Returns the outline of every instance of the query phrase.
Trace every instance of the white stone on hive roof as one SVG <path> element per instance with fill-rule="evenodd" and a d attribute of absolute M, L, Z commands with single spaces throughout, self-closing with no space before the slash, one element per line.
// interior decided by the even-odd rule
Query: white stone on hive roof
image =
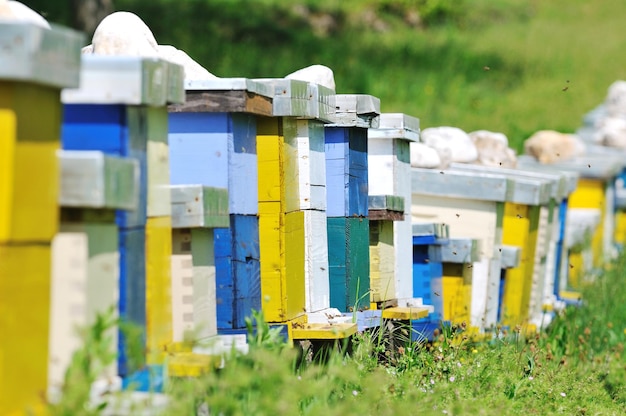
<path fill-rule="evenodd" d="M 218 78 L 207 70 L 195 61 L 185 52 L 170 45 L 158 45 L 157 48 L 160 57 L 169 61 L 183 66 L 185 74 L 185 81 L 197 81 Z"/>
<path fill-rule="evenodd" d="M 151 31 L 141 18 L 134 14 L 129 12 L 116 12 L 109 15 L 102 20 L 95 31 L 92 40 L 92 53 L 102 55 L 115 55 L 155 57 L 158 55 L 157 43 Z"/>
<path fill-rule="evenodd" d="M 460 129 L 455 127 L 442 126 L 429 128 L 422 130 L 421 135 L 422 142 L 436 149 L 449 149 L 452 162 L 468 163 L 472 163 L 476 161 L 478 157 L 478 152 L 476 147 L 467 133 Z"/>
<path fill-rule="evenodd" d="M 593 142 L 605 146 L 611 147 L 626 148 L 626 119 L 619 117 L 605 117 L 605 118 L 598 120 L 595 125 L 595 130 L 593 136 Z"/>
<path fill-rule="evenodd" d="M 543 130 L 535 132 L 524 144 L 524 148 L 526 153 L 536 158 L 541 163 L 546 164 L 569 160 L 577 156 L 582 156 L 585 152 L 585 146 L 583 141 L 575 135 L 571 134 L 562 133 L 552 130 Z"/>
<path fill-rule="evenodd" d="M 605 100 L 606 108 L 608 116 L 626 118 L 626 81 L 619 80 L 611 84 L 608 90 L 607 96 Z"/>
<path fill-rule="evenodd" d="M 17 1 L 10 0 L 8 1 L 0 1 L 0 20 L 18 21 L 29 22 L 41 27 L 48 29 L 50 29 L 49 23 L 39 14 L 22 3 Z"/>
<path fill-rule="evenodd" d="M 488 166 L 512 168 L 516 166 L 517 162 L 516 156 L 514 151 L 508 147 L 508 138 L 503 133 L 484 130 L 477 130 L 468 134 L 476 146 L 478 153 L 478 158 L 477 162 L 482 165 Z"/>
<path fill-rule="evenodd" d="M 432 169 L 440 167 L 441 163 L 441 159 L 436 149 L 419 142 L 410 142 L 410 159 L 412 167 L 423 168 L 427 168 Z"/>
<path fill-rule="evenodd" d="M 306 67 L 296 71 L 286 76 L 285 78 L 310 82 L 326 87 L 334 91 L 336 89 L 335 84 L 333 71 L 328 67 L 317 64 Z"/>

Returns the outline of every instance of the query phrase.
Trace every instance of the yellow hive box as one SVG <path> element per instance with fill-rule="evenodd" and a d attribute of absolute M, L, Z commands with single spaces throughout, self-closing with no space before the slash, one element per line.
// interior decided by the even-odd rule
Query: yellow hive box
<path fill-rule="evenodd" d="M 467 264 L 459 263 L 443 263 L 442 293 L 443 305 L 443 319 L 451 322 L 455 324 L 460 324 L 465 322 L 469 327 L 471 310 L 472 276 L 472 271 Z"/>
<path fill-rule="evenodd" d="M 568 201 L 568 208 L 586 208 L 599 209 L 601 213 L 601 217 L 600 222 L 592 237 L 593 265 L 598 268 L 602 268 L 605 260 L 604 257 L 603 241 L 605 216 L 605 185 L 603 181 L 594 179 L 586 179 L 580 178 L 576 189 L 571 195 Z"/>
<path fill-rule="evenodd" d="M 172 253 L 171 224 L 171 216 L 147 218 L 146 227 L 146 324 L 148 353 L 147 360 L 149 364 L 162 364 L 165 357 L 165 347 L 172 342 L 173 334 L 171 288 L 171 257 Z"/>
<path fill-rule="evenodd" d="M 61 106 L 58 90 L 42 86 L 16 82 L 0 82 L 0 243 L 11 242 L 50 242 L 57 231 L 58 217 L 58 204 L 59 174 L 56 152 L 59 147 L 61 116 Z"/>
<path fill-rule="evenodd" d="M 265 202 L 267 203 L 259 203 L 259 233 L 260 243 L 262 308 L 266 319 L 270 322 L 285 322 L 301 315 L 305 312 L 304 243 L 304 231 L 294 217 L 289 216 L 289 222 L 283 213 L 279 212 L 281 205 L 280 203 Z"/>
<path fill-rule="evenodd" d="M 513 326 L 522 323 L 528 316 L 534 269 L 534 263 L 536 247 L 540 208 L 539 206 L 530 206 L 511 203 L 506 203 L 503 224 L 503 244 L 520 247 L 520 261 L 518 267 L 512 268 L 506 271 L 502 310 L 502 323 Z"/>
<path fill-rule="evenodd" d="M 45 399 L 47 384 L 51 260 L 51 252 L 50 245 L 0 245 L 0 332 L 2 340 L 0 344 L 0 414 L 27 414 L 27 411 L 39 408 Z"/>

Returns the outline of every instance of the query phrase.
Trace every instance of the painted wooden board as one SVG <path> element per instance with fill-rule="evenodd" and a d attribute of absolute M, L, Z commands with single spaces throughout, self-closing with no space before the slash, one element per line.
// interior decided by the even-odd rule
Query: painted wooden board
<path fill-rule="evenodd" d="M 330 303 L 328 248 L 328 243 L 326 221 L 326 216 L 323 211 L 307 210 L 291 212 L 285 215 L 285 267 L 287 280 L 300 275 L 304 278 L 305 300 L 305 308 L 307 312 L 317 312 L 328 308 Z"/>
<path fill-rule="evenodd" d="M 592 240 L 593 264 L 595 268 L 601 268 L 604 263 L 604 227 L 606 211 L 605 206 L 606 202 L 605 185 L 605 181 L 594 179 L 581 178 L 578 183 L 578 187 L 570 196 L 568 204 L 569 209 L 580 208 L 598 209 L 601 213 L 600 223 L 595 230 Z M 608 229 L 606 232 L 610 232 Z"/>
<path fill-rule="evenodd" d="M 62 384 L 64 376 L 72 356 L 72 352 L 82 346 L 82 341 L 76 331 L 94 323 L 97 314 L 106 314 L 113 308 L 116 317 L 119 292 L 119 267 L 118 234 L 117 226 L 112 223 L 63 223 L 52 244 L 52 284 L 49 373 L 49 389 L 58 391 Z M 104 377 L 113 377 L 118 373 L 116 367 L 105 370 Z M 117 339 L 117 328 L 109 335 L 112 340 L 112 347 L 116 349 Z"/>
<path fill-rule="evenodd" d="M 206 227 L 213 228 L 230 226 L 230 221 L 228 203 L 228 192 L 226 189 L 207 187 L 200 185 L 170 185 L 172 208 L 172 228 L 202 228 Z"/>
<path fill-rule="evenodd" d="M 217 335 L 216 310 L 216 280 L 213 229 L 178 229 L 172 230 L 172 302 L 173 324 L 173 341 L 178 342 L 190 339 L 196 340 Z"/>
<path fill-rule="evenodd" d="M 442 286 L 442 279 L 443 271 L 441 257 L 436 250 L 429 250 L 430 246 L 438 246 L 447 242 L 445 240 L 434 239 L 424 244 L 420 241 L 420 237 L 414 236 L 413 241 L 413 297 L 422 298 L 424 305 L 432 305 L 434 309 L 429 318 L 431 321 L 438 322 L 443 319 Z"/>
<path fill-rule="evenodd" d="M 67 104 L 63 106 L 62 147 L 66 150 L 97 150 L 109 155 L 133 158 L 139 165 L 139 202 L 138 209 L 133 211 L 118 211 L 117 223 L 121 228 L 145 227 L 147 212 L 147 116 L 145 108 L 136 106 L 81 104 Z"/>
<path fill-rule="evenodd" d="M 280 119 L 268 118 L 258 120 L 257 142 L 258 164 L 258 197 L 259 203 L 264 202 L 277 202 L 284 205 L 285 191 L 284 189 L 285 183 L 281 175 L 284 169 L 284 155 L 283 151 L 284 143 L 284 136 L 281 134 Z M 282 212 L 283 208 L 278 208 Z"/>
<path fill-rule="evenodd" d="M 327 221 L 328 233 L 328 250 L 330 289 L 330 307 L 339 309 L 340 311 L 349 312 L 369 307 L 369 291 L 370 287 L 369 270 L 369 220 L 365 218 L 347 218 L 343 217 L 333 218 L 328 217 Z"/>
<path fill-rule="evenodd" d="M 335 97 L 335 110 L 334 119 L 329 126 L 336 127 L 349 127 L 378 128 L 380 125 L 380 99 L 371 95 L 361 94 L 337 94 Z"/>
<path fill-rule="evenodd" d="M 155 217 L 171 215 L 171 205 L 169 185 L 170 185 L 170 166 L 168 140 L 168 121 L 166 107 L 146 107 L 147 141 L 147 217 Z"/>
<path fill-rule="evenodd" d="M 449 225 L 450 238 L 471 238 L 480 240 L 480 257 L 493 258 L 502 242 L 502 221 L 504 207 L 502 203 L 491 201 L 481 201 L 477 200 L 431 196 L 415 193 L 412 195 L 411 212 L 413 222 L 426 222 L 443 223 Z"/>
<path fill-rule="evenodd" d="M 472 273 L 471 269 L 466 264 L 460 263 L 443 263 L 443 291 L 442 295 L 443 299 L 443 320 L 451 322 L 455 324 L 469 324 L 471 319 Z"/>
<path fill-rule="evenodd" d="M 285 212 L 309 209 L 326 210 L 326 166 L 324 148 L 324 126 L 321 121 L 311 120 L 295 120 L 283 118 L 284 147 L 284 171 L 280 174 L 284 175 L 285 187 Z"/>
<path fill-rule="evenodd" d="M 146 269 L 146 325 L 147 347 L 147 358 L 149 364 L 163 364 L 165 346 L 172 342 L 172 318 L 171 281 L 172 230 L 170 216 L 162 217 L 149 217 L 146 224 L 146 249 L 145 253 Z"/>
<path fill-rule="evenodd" d="M 539 210 L 539 214 L 536 239 L 537 238 L 534 260 L 533 261 L 533 272 L 530 291 L 528 319 L 534 324 L 540 326 L 542 325 L 543 316 L 544 304 L 544 292 L 548 278 L 553 279 L 553 275 L 548 275 L 546 271 L 547 267 L 547 258 L 552 229 L 551 225 L 549 222 L 550 208 L 542 205 Z"/>
<path fill-rule="evenodd" d="M 394 231 L 393 222 L 389 221 L 370 221 L 370 235 L 369 239 L 370 249 L 370 295 L 371 302 L 383 302 L 389 300 L 396 299 L 395 259 L 394 240 Z"/>
<path fill-rule="evenodd" d="M 271 98 L 244 90 L 232 90 L 228 91 L 206 90 L 191 91 L 188 89 L 186 93 L 186 102 L 179 105 L 173 105 L 169 107 L 169 112 L 220 112 L 247 113 L 265 116 L 272 116 L 272 102 Z"/>
<path fill-rule="evenodd" d="M 217 310 L 218 329 L 237 329 L 246 327 L 245 317 L 252 317 L 252 310 L 261 310 L 261 288 L 259 234 L 259 218 L 255 216 L 231 215 L 231 228 L 215 229 L 215 241 L 218 311 Z"/>
<path fill-rule="evenodd" d="M 116 104 L 156 106 L 164 106 L 169 102 L 184 102 L 183 80 L 176 76 L 168 76 L 170 67 L 180 65 L 155 57 L 125 56 L 110 56 L 94 54 L 82 54 L 81 61 L 80 85 L 76 88 L 68 88 L 62 91 L 62 99 L 64 103 Z"/>
<path fill-rule="evenodd" d="M 131 229 L 119 229 L 120 283 L 119 312 L 121 317 L 136 325 L 144 331 L 146 326 L 146 230 L 142 227 Z M 120 332 L 120 340 L 118 352 L 118 374 L 122 377 L 129 375 L 135 369 L 129 368 L 126 355 L 124 338 Z"/>
<path fill-rule="evenodd" d="M 506 270 L 505 275 L 503 302 L 501 316 L 503 324 L 513 326 L 523 323 L 528 317 L 530 303 L 531 289 L 534 271 L 534 262 L 537 243 L 540 207 L 505 203 L 505 215 L 503 223 L 503 243 L 509 245 L 516 245 L 522 248 L 520 263 L 518 267 Z"/>
<path fill-rule="evenodd" d="M 0 332 L 4 338 L 0 346 L 0 414 L 21 414 L 25 408 L 34 407 L 41 403 L 42 395 L 46 393 L 47 383 L 50 307 L 51 245 L 41 244 L 20 245 L 0 245 Z"/>
<path fill-rule="evenodd" d="M 58 26 L 47 28 L 25 21 L 10 21 L 4 20 L 0 25 L 1 36 L 0 41 L 0 79 L 11 80 L 18 82 L 40 84 L 57 89 L 69 87 L 76 87 L 79 83 L 80 59 L 80 50 L 84 44 L 84 37 L 82 33 Z"/>
<path fill-rule="evenodd" d="M 177 185 L 199 184 L 205 186 L 228 189 L 229 195 L 229 209 L 232 214 L 254 215 L 258 212 L 258 196 L 256 186 L 258 171 L 257 165 L 256 124 L 255 116 L 241 114 L 218 113 L 169 113 L 170 132 L 171 183 Z"/>
<path fill-rule="evenodd" d="M 368 216 L 368 175 L 367 152 L 367 130 L 362 128 L 338 127 L 325 127 L 325 136 L 326 178 L 326 190 L 327 194 L 326 209 L 328 217 Z"/>
<path fill-rule="evenodd" d="M 58 224 L 58 198 L 59 188 L 57 150 L 60 146 L 59 137 L 61 118 L 61 109 L 58 89 L 24 83 L 13 83 L 0 80 L 0 138 L 0 174 L 0 243 L 13 242 L 50 242 L 57 230 Z M 37 107 L 40 111 L 33 111 L 33 106 Z"/>
<path fill-rule="evenodd" d="M 99 151 L 81 151 L 59 150 L 57 154 L 60 164 L 60 187 L 59 202 L 61 206 L 70 207 L 99 208 L 113 208 L 133 210 L 138 209 L 139 166 L 136 160 L 129 158 L 108 156 Z"/>

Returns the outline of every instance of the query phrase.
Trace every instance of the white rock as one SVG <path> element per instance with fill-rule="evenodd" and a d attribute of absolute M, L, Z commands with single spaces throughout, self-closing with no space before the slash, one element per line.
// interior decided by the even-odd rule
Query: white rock
<path fill-rule="evenodd" d="M 617 117 L 626 118 L 626 81 L 619 80 L 610 85 L 608 91 L 607 96 L 605 100 L 606 109 L 608 116 L 613 117 Z"/>
<path fill-rule="evenodd" d="M 598 144 L 611 147 L 626 148 L 626 119 L 615 117 L 607 117 L 597 121 L 595 127 L 596 129 L 593 136 L 593 142 L 598 143 Z"/>
<path fill-rule="evenodd" d="M 311 66 L 301 69 L 290 74 L 284 78 L 289 79 L 300 80 L 318 84 L 326 87 L 335 90 L 335 84 L 333 71 L 328 67 L 321 65 L 311 65 Z"/>
<path fill-rule="evenodd" d="M 551 130 L 543 130 L 535 133 L 528 139 L 524 143 L 525 152 L 539 160 L 540 163 L 548 164 L 567 160 L 585 153 L 585 146 L 583 141 L 575 135 L 562 133 Z"/>
<path fill-rule="evenodd" d="M 451 162 L 472 163 L 476 161 L 478 157 L 477 149 L 473 142 L 467 133 L 460 129 L 455 127 L 444 127 L 426 128 L 421 133 L 422 142 L 429 146 L 434 148 L 441 152 L 448 150 L 451 153 Z"/>
<path fill-rule="evenodd" d="M 514 168 L 518 162 L 514 151 L 508 147 L 508 139 L 503 133 L 484 130 L 479 130 L 468 133 L 476 147 L 478 152 L 478 158 L 477 162 L 482 165 L 499 167 Z"/>
<path fill-rule="evenodd" d="M 169 45 L 158 45 L 157 48 L 160 57 L 167 60 L 183 66 L 184 67 L 185 77 L 185 81 L 193 81 L 217 78 L 216 76 L 212 74 L 207 70 L 195 61 L 185 52 Z"/>
<path fill-rule="evenodd" d="M 410 142 L 410 154 L 411 166 L 421 168 L 427 168 L 431 169 L 440 167 L 441 163 L 441 159 L 436 149 L 428 146 L 423 143 L 415 142 Z"/>
<path fill-rule="evenodd" d="M 48 29 L 50 29 L 50 26 L 46 19 L 36 12 L 20 2 L 10 0 L 12 1 L 0 1 L 0 20 L 5 20 L 29 22 L 41 27 Z"/>
<path fill-rule="evenodd" d="M 102 20 L 95 31 L 92 40 L 92 53 L 102 55 L 158 56 L 159 55 L 156 41 L 151 31 L 145 23 L 135 14 L 128 12 L 116 12 L 109 15 Z"/>

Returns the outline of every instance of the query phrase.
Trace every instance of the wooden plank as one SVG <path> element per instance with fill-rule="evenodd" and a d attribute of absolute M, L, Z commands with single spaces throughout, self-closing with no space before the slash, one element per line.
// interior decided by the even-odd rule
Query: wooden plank
<path fill-rule="evenodd" d="M 4 110 L 0 121 L 3 126 L 0 159 L 2 178 L 2 187 L 0 199 L 0 242 L 50 242 L 58 228 L 58 196 L 59 190 L 57 150 L 60 146 L 61 107 L 59 102 L 58 89 L 36 85 L 0 81 L 0 110 Z M 39 111 L 32 111 L 35 104 Z"/>
<path fill-rule="evenodd" d="M 93 208 L 112 208 L 136 210 L 138 203 L 138 188 L 139 166 L 136 160 L 130 158 L 107 156 L 101 151 L 71 151 L 65 150 L 57 152 L 60 164 L 60 189 L 59 202 L 61 206 L 70 207 Z"/>
<path fill-rule="evenodd" d="M 406 320 L 412 320 L 421 319 L 427 317 L 429 313 L 429 308 L 411 307 L 390 307 L 382 310 L 382 315 L 383 319 Z"/>
<path fill-rule="evenodd" d="M 374 221 L 370 220 L 369 250 L 370 258 L 370 284 L 371 294 L 370 298 L 372 302 L 381 302 L 396 299 L 396 285 L 394 263 L 395 252 L 393 248 L 394 237 L 393 234 L 393 223 L 389 221 Z"/>
<path fill-rule="evenodd" d="M 443 279 L 442 286 L 443 290 L 444 320 L 449 321 L 455 324 L 460 324 L 464 323 L 469 325 L 471 317 L 472 275 L 471 269 L 464 264 L 450 263 L 443 263 Z"/>
<path fill-rule="evenodd" d="M 26 20 L 16 19 L 12 21 L 3 20 L 0 31 L 4 34 L 0 40 L 0 79 L 5 79 L 23 83 L 43 84 L 58 90 L 62 88 L 75 87 L 79 85 L 80 59 L 80 50 L 85 41 L 82 33 L 58 26 L 48 27 Z"/>
<path fill-rule="evenodd" d="M 218 311 L 218 328 L 223 329 L 238 329 L 246 327 L 246 318 L 252 316 L 252 310 L 261 310 L 261 289 L 260 266 L 259 233 L 259 220 L 257 216 L 231 215 L 231 227 L 227 229 L 220 229 L 216 235 L 215 244 L 216 249 L 218 289 L 217 295 L 220 302 Z"/>
<path fill-rule="evenodd" d="M 522 323 L 528 316 L 532 279 L 534 268 L 534 261 L 537 238 L 537 231 L 539 219 L 539 207 L 530 207 L 523 205 L 507 203 L 505 207 L 505 215 L 503 225 L 503 244 L 521 246 L 520 266 L 506 270 L 505 283 L 501 318 L 504 324 L 514 326 Z"/>
<path fill-rule="evenodd" d="M 605 207 L 606 202 L 605 195 L 605 182 L 601 180 L 580 178 L 576 190 L 570 196 L 568 204 L 568 208 L 584 208 L 599 209 L 601 213 L 600 223 L 593 234 L 592 240 L 593 260 L 594 267 L 601 268 L 604 263 L 604 248 L 603 243 L 604 237 L 604 224 L 606 212 Z"/>
<path fill-rule="evenodd" d="M 266 118 L 258 120 L 257 131 L 258 176 L 258 198 L 259 202 L 277 202 L 284 203 L 284 189 L 285 183 L 282 175 L 284 162 L 284 138 L 282 131 L 282 125 L 279 119 Z"/>
<path fill-rule="evenodd" d="M 340 323 L 338 324 L 305 324 L 301 326 L 294 327 L 292 330 L 292 339 L 297 340 L 333 340 L 344 339 L 349 337 L 357 332 L 357 325 L 350 323 Z"/>
<path fill-rule="evenodd" d="M 42 394 L 46 393 L 47 381 L 50 305 L 51 245 L 39 244 L 28 245 L 0 245 L 0 332 L 4 338 L 0 345 L 0 357 L 4 357 L 0 364 L 0 414 L 22 413 L 27 408 L 35 408 L 42 400 Z"/>
<path fill-rule="evenodd" d="M 295 283 L 291 287 L 287 285 L 287 298 L 291 297 L 294 291 L 302 289 L 298 281 L 302 280 L 304 284 L 305 312 L 316 312 L 329 307 L 328 245 L 325 212 L 309 210 L 306 211 L 296 211 L 285 215 L 285 270 L 288 277 L 287 284 Z"/>
<path fill-rule="evenodd" d="M 206 187 L 201 185 L 170 185 L 172 205 L 172 228 L 206 228 L 229 227 L 230 221 L 228 203 L 228 190 L 219 188 Z"/>
<path fill-rule="evenodd" d="M 146 230 L 142 227 L 131 229 L 119 229 L 120 270 L 120 286 L 119 309 L 120 316 L 145 331 L 146 321 Z M 122 336 L 118 352 L 118 374 L 123 378 L 137 369 L 129 368 L 125 348 L 126 342 Z"/>
<path fill-rule="evenodd" d="M 171 229 L 171 217 L 165 216 L 163 217 L 148 217 L 146 225 L 146 249 L 145 253 L 146 269 L 146 328 L 147 360 L 149 364 L 162 364 L 165 357 L 163 353 L 165 346 L 172 342 L 172 337 L 171 262 L 172 248 Z"/>
<path fill-rule="evenodd" d="M 172 302 L 173 324 L 173 342 L 179 342 L 189 339 L 197 340 L 217 334 L 216 311 L 216 279 L 213 229 L 181 229 L 172 231 L 172 244 L 173 248 L 172 263 Z"/>
<path fill-rule="evenodd" d="M 284 146 L 284 171 L 280 174 L 284 175 L 285 187 L 285 212 L 309 209 L 326 210 L 326 182 L 324 144 L 324 128 L 321 122 L 314 120 L 296 120 L 292 118 L 283 118 Z"/>
<path fill-rule="evenodd" d="M 247 113 L 264 116 L 272 116 L 272 99 L 249 91 L 241 90 L 230 90 L 228 91 L 186 91 L 186 101 L 182 104 L 171 105 L 167 108 L 169 112 L 218 112 L 241 113 Z"/>
<path fill-rule="evenodd" d="M 76 332 L 77 328 L 83 328 L 94 323 L 97 315 L 107 313 L 113 307 L 116 315 L 119 293 L 119 268 L 118 231 L 116 225 L 112 223 L 64 223 L 52 243 L 52 281 L 49 379 L 49 393 L 60 392 L 66 371 L 71 360 L 73 351 L 82 346 L 82 340 Z M 111 338 L 112 354 L 116 355 L 117 337 L 117 327 L 107 334 Z M 102 377 L 113 377 L 118 373 L 115 366 L 104 370 Z"/>
<path fill-rule="evenodd" d="M 367 193 L 368 187 L 367 140 L 367 130 L 363 128 L 349 127 L 325 127 L 326 184 L 327 200 L 326 205 L 327 215 L 331 217 L 368 216 Z"/>
<path fill-rule="evenodd" d="M 147 107 L 146 112 L 147 136 L 147 217 L 154 217 L 167 216 L 171 215 L 171 203 L 169 187 L 170 181 L 170 161 L 168 141 L 168 119 L 165 107 Z"/>
<path fill-rule="evenodd" d="M 365 218 L 350 218 L 341 217 L 337 218 L 327 218 L 328 240 L 330 307 L 349 312 L 369 308 L 369 290 L 370 286 L 369 271 L 369 220 Z"/>

